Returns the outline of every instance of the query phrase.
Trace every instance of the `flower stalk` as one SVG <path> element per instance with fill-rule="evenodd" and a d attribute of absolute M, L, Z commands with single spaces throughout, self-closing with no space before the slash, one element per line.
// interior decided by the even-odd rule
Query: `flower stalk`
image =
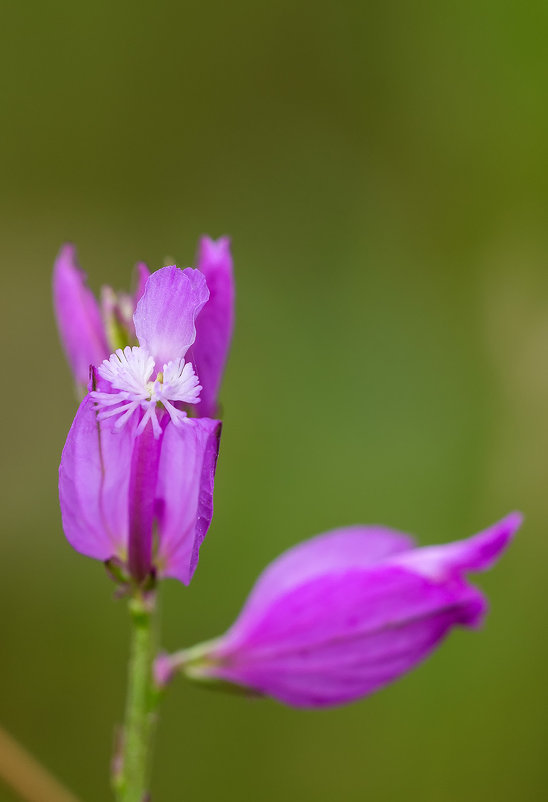
<path fill-rule="evenodd" d="M 122 734 L 120 754 L 115 756 L 113 768 L 113 785 L 118 802 L 144 802 L 147 796 L 155 715 L 155 709 L 158 696 L 153 684 L 152 666 L 154 651 L 154 629 L 155 597 L 154 592 L 137 591 L 129 603 L 132 631 L 132 638 L 129 665 L 125 721 Z"/>

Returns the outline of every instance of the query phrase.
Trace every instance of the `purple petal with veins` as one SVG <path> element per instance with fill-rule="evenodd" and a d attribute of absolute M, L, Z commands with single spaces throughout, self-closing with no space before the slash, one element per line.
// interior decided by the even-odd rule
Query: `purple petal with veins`
<path fill-rule="evenodd" d="M 178 428 L 170 424 L 164 433 L 159 470 L 157 496 L 157 509 L 159 529 L 159 546 L 158 561 L 162 575 L 175 577 L 185 584 L 189 584 L 198 562 L 199 550 L 209 527 L 213 512 L 213 490 L 221 427 L 220 421 L 206 418 L 188 420 L 186 424 Z"/>
<path fill-rule="evenodd" d="M 114 556 L 124 559 L 127 553 L 128 523 L 128 494 L 130 471 L 137 421 L 132 421 L 120 432 L 115 432 L 111 420 L 99 424 L 92 399 L 88 394 L 81 403 L 67 438 L 63 451 L 59 472 L 59 489 L 63 528 L 67 539 L 77 551 L 100 560 L 106 560 Z"/>
<path fill-rule="evenodd" d="M 173 265 L 154 272 L 147 281 L 144 293 L 137 305 L 134 317 L 136 334 L 140 344 L 154 359 L 158 372 L 167 363 L 183 358 L 195 339 L 196 333 L 195 322 L 198 315 L 210 296 L 205 278 L 199 271 L 188 268 L 182 271 Z"/>

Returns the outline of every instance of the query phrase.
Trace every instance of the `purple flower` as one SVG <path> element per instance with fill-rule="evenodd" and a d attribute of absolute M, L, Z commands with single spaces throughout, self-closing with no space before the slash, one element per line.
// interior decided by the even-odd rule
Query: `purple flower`
<path fill-rule="evenodd" d="M 143 262 L 136 266 L 134 283 L 136 288 L 134 293 L 115 293 L 111 287 L 103 287 L 99 304 L 86 284 L 85 276 L 78 265 L 74 245 L 68 244 L 63 246 L 56 260 L 53 275 L 53 298 L 60 336 L 77 383 L 84 393 L 88 382 L 90 365 L 98 366 L 114 351 L 138 345 L 138 333 L 135 328 L 134 317 L 137 305 L 143 294 L 150 272 Z M 204 236 L 200 242 L 198 269 L 205 277 L 211 294 L 196 324 L 198 335 L 187 360 L 192 363 L 202 385 L 202 403 L 193 409 L 193 415 L 211 417 L 217 413 L 217 397 L 231 340 L 234 318 L 234 285 L 229 240 L 225 236 L 216 241 Z M 194 406 L 194 401 L 185 402 Z"/>
<path fill-rule="evenodd" d="M 322 707 L 346 703 L 373 692 L 399 677 L 428 656 L 454 626 L 476 627 L 482 622 L 487 607 L 485 598 L 463 576 L 468 572 L 488 569 L 507 546 L 522 520 L 515 512 L 486 531 L 466 540 L 433 547 L 415 548 L 410 536 L 379 527 L 351 527 L 326 533 L 294 547 L 274 561 L 259 578 L 236 622 L 225 635 L 214 641 L 158 660 L 156 672 L 159 683 L 167 679 L 174 668 L 182 667 L 190 677 L 229 682 L 298 707 Z"/>
<path fill-rule="evenodd" d="M 150 275 L 133 317 L 138 346 L 119 349 L 92 372 L 91 391 L 81 403 L 65 444 L 59 472 L 60 503 L 65 534 L 75 549 L 91 557 L 124 565 L 133 579 L 142 583 L 152 572 L 160 576 L 173 576 L 188 584 L 197 565 L 199 548 L 211 521 L 213 484 L 221 425 L 219 420 L 189 418 L 184 405 L 198 404 L 200 387 L 193 365 L 184 359 L 196 336 L 195 320 L 209 297 L 205 276 L 197 270 L 166 267 Z"/>

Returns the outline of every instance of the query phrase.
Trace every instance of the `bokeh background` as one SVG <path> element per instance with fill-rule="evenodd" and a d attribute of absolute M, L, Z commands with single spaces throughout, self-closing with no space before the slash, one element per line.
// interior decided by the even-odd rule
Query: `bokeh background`
<path fill-rule="evenodd" d="M 424 545 L 469 535 L 517 507 L 527 513 L 526 526 L 494 572 L 477 578 L 493 606 L 483 632 L 458 631 L 418 670 L 382 692 L 350 707 L 324 712 L 298 712 L 269 701 L 248 701 L 176 683 L 164 704 L 156 748 L 153 800 L 350 800 L 445 802 L 543 798 L 546 784 L 546 605 L 548 429 L 548 6 L 543 2 L 348 2 L 120 2 L 4 3 L 0 33 L 0 238 L 3 356 L 1 479 L 1 603 L 0 721 L 88 802 L 109 799 L 108 772 L 114 724 L 122 716 L 128 637 L 126 611 L 100 565 L 73 552 L 62 535 L 56 488 L 58 458 L 75 409 L 72 382 L 58 342 L 51 306 L 49 276 L 60 243 L 73 239 L 92 286 L 127 287 L 132 265 L 141 258 L 157 269 L 170 256 L 181 266 L 192 264 L 199 234 L 232 236 L 238 288 L 237 328 L 222 396 L 226 419 L 217 477 L 215 517 L 191 588 L 167 582 L 162 591 L 163 644 L 174 649 L 217 635 L 230 625 L 258 572 L 285 547 L 336 525 L 375 521 L 415 533 Z"/>

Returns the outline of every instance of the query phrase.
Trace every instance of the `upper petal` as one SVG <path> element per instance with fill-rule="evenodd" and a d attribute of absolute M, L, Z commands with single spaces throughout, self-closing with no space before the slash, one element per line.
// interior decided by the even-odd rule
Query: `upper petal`
<path fill-rule="evenodd" d="M 114 424 L 111 419 L 98 423 L 92 400 L 88 394 L 81 403 L 68 435 L 62 455 L 59 473 L 59 490 L 63 527 L 66 537 L 76 550 L 88 556 L 103 560 L 108 559 L 114 555 L 124 558 L 127 548 L 128 524 L 128 491 L 131 463 L 135 434 L 136 421 L 131 419 L 121 431 L 113 431 Z"/>
<path fill-rule="evenodd" d="M 105 331 L 98 304 L 90 289 L 86 286 L 85 275 L 77 263 L 75 246 L 66 243 L 61 249 L 55 262 L 53 276 L 53 296 L 56 318 L 63 346 L 77 382 L 83 385 L 87 384 L 90 365 L 99 365 L 109 354 Z"/>
<path fill-rule="evenodd" d="M 169 422 L 163 436 L 158 475 L 157 500 L 157 512 L 159 536 L 159 549 L 157 561 L 161 575 L 177 578 L 185 584 L 189 584 L 198 562 L 199 549 L 209 527 L 213 512 L 213 489 L 221 426 L 220 421 L 204 418 L 200 419 L 187 419 L 180 427 Z"/>
<path fill-rule="evenodd" d="M 458 574 L 469 571 L 482 571 L 490 568 L 510 543 L 514 535 L 521 525 L 523 519 L 521 513 L 513 512 L 497 523 L 480 533 L 467 539 L 437 546 L 424 547 L 403 555 L 399 555 L 392 562 L 399 564 L 418 571 L 424 575 L 440 580 L 451 574 Z"/>
<path fill-rule="evenodd" d="M 159 369 L 168 362 L 183 357 L 194 341 L 196 336 L 195 319 L 208 299 L 209 293 L 205 278 L 199 271 L 189 268 L 182 270 L 174 266 L 169 266 L 152 273 L 146 284 L 144 293 L 138 302 L 134 317 L 136 334 L 140 344 L 153 356 Z"/>
<path fill-rule="evenodd" d="M 222 237 L 216 241 L 204 236 L 199 243 L 198 269 L 206 278 L 210 296 L 196 323 L 196 340 L 192 350 L 192 355 L 202 387 L 201 402 L 197 412 L 202 416 L 212 416 L 216 414 L 217 397 L 231 341 L 234 324 L 234 302 L 235 294 L 233 272 L 233 264 L 229 237 Z"/>
<path fill-rule="evenodd" d="M 236 627 L 239 632 L 253 625 L 273 603 L 277 599 L 295 588 L 327 574 L 343 574 L 349 571 L 369 566 L 395 554 L 412 550 L 415 542 L 411 536 L 391 529 L 378 526 L 353 526 L 330 531 L 310 539 L 293 547 L 281 555 L 268 566 L 259 577 L 239 617 Z"/>

